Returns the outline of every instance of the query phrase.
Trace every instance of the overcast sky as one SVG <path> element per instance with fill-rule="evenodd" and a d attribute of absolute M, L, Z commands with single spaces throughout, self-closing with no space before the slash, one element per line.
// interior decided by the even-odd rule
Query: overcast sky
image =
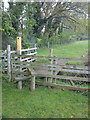
<path fill-rule="evenodd" d="M 8 8 L 9 7 L 8 2 L 10 0 L 3 0 L 5 8 Z"/>
<path fill-rule="evenodd" d="M 9 5 L 8 3 L 10 0 L 2 0 L 4 3 L 5 8 L 8 8 L 9 7 Z M 80 2 L 84 2 L 84 0 L 57 0 L 57 1 L 67 1 L 67 2 L 73 1 L 74 2 L 76 1 L 77 2 L 77 1 L 79 2 L 80 1 Z M 24 1 L 24 2 L 27 1 L 27 0 L 20 0 L 20 1 L 22 1 L 22 2 Z M 39 1 L 44 1 L 44 0 L 35 0 L 35 1 L 38 1 L 39 2 Z M 45 0 L 45 1 L 48 1 L 49 2 L 54 0 Z M 90 0 L 85 0 L 86 2 L 89 2 Z M 19 0 L 16 0 L 16 1 L 19 1 Z M 28 0 L 28 1 L 31 1 L 31 0 Z M 12 0 L 15 1 L 15 0 Z M 34 0 L 33 0 L 34 1 Z"/>

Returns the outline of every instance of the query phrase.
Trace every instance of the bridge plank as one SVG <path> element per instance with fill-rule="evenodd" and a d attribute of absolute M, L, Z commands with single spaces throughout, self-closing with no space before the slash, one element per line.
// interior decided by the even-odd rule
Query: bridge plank
<path fill-rule="evenodd" d="M 73 90 L 86 91 L 90 91 L 90 89 L 86 88 L 81 88 L 72 86 L 64 85 L 56 84 L 52 83 L 48 83 L 40 82 L 36 81 L 37 84 L 47 86 L 51 86 L 61 88 L 67 88 Z"/>
<path fill-rule="evenodd" d="M 35 76 L 44 77 L 49 77 L 59 79 L 71 80 L 75 81 L 79 81 L 90 82 L 90 80 L 88 78 L 82 77 L 78 77 L 66 76 L 58 75 L 54 75 L 42 73 L 39 73 L 35 74 Z"/>

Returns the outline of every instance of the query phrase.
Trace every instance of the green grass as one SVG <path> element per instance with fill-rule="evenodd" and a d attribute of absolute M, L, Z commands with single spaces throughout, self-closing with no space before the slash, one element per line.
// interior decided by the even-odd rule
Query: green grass
<path fill-rule="evenodd" d="M 53 48 L 53 56 L 60 57 L 69 58 L 67 57 L 74 58 L 79 58 L 88 54 L 88 40 L 84 41 L 79 41 L 69 44 L 61 45 L 57 45 L 54 47 Z M 38 49 L 38 56 L 49 56 L 49 49 L 45 48 L 42 48 Z M 82 65 L 84 64 L 80 61 L 73 61 L 72 60 L 68 61 L 69 64 L 73 64 Z M 46 61 L 42 59 L 42 63 L 44 61 Z"/>
<path fill-rule="evenodd" d="M 44 87 L 38 87 L 35 92 L 31 92 L 28 88 L 23 88 L 22 90 L 18 90 L 16 87 L 16 85 L 6 83 L 5 79 L 3 82 L 3 110 L 2 108 L 3 113 L 3 117 L 6 118 L 88 118 L 88 97 L 86 96 L 84 96 L 79 93 L 71 91 L 65 90 L 55 89 L 51 89 Z"/>
<path fill-rule="evenodd" d="M 86 50 L 88 53 L 88 41 L 87 40 L 85 41 L 80 41 L 69 44 L 63 45 L 57 45 L 54 47 L 53 48 L 53 56 L 62 57 L 67 57 L 76 58 L 81 57 L 81 56 L 86 54 Z M 45 50 L 43 47 L 42 49 L 38 49 L 38 55 L 41 56 L 48 56 L 49 55 L 49 51 L 46 47 Z"/>
<path fill-rule="evenodd" d="M 88 96 L 85 96 L 81 94 L 81 92 L 70 91 L 66 89 L 63 90 L 59 89 L 50 89 L 46 87 L 41 87 L 36 88 L 36 91 L 32 92 L 30 91 L 28 87 L 24 87 L 22 90 L 18 90 L 17 88 L 17 84 L 13 83 L 7 83 L 7 79 L 5 76 L 3 79 L 3 104 L 2 112 L 3 114 L 3 118 L 88 118 Z M 81 41 L 73 43 L 72 43 L 68 45 L 64 45 L 60 46 L 59 45 L 54 47 L 54 56 L 63 57 L 80 57 L 83 55 L 85 55 L 88 48 L 88 41 Z M 38 55 L 45 56 L 49 55 L 48 54 L 48 49 L 39 49 L 38 51 Z M 29 82 L 28 85 L 25 86 L 29 86 Z M 45 60 L 44 61 L 45 63 Z"/>

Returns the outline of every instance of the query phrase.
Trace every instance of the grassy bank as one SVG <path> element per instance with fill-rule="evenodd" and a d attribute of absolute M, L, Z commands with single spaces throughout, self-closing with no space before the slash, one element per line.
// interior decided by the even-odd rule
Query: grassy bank
<path fill-rule="evenodd" d="M 88 51 L 88 41 L 87 40 L 85 41 L 78 41 L 70 44 L 62 45 L 57 45 L 54 47 L 53 48 L 53 56 L 64 57 L 69 57 L 76 58 L 80 57 L 84 55 L 86 55 L 86 54 Z M 49 50 L 46 48 L 41 48 L 43 49 L 38 49 L 38 55 L 41 56 L 48 56 L 49 54 Z"/>
<path fill-rule="evenodd" d="M 65 57 L 69 58 L 68 57 L 72 58 L 76 58 L 85 57 L 88 53 L 88 40 L 84 41 L 86 40 L 82 41 L 78 41 L 70 44 L 62 45 L 57 45 L 53 47 L 53 56 L 60 57 L 62 57 L 67 58 Z M 38 50 L 38 55 L 41 56 L 49 56 L 49 49 L 47 48 L 41 48 L 39 49 Z M 82 65 L 84 64 L 80 61 L 69 61 L 68 63 L 73 64 Z M 43 61 L 45 61 L 44 59 Z"/>

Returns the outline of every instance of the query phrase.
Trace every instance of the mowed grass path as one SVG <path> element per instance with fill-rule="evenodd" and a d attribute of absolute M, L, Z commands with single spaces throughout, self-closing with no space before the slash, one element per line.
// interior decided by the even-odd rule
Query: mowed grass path
<path fill-rule="evenodd" d="M 50 89 L 46 87 L 38 87 L 35 92 L 32 92 L 28 89 L 30 88 L 23 88 L 22 90 L 18 90 L 16 86 L 18 85 L 12 83 L 8 83 L 7 81 L 7 78 L 3 78 L 3 101 L 2 106 L 3 106 L 2 110 L 3 114 L 3 118 L 88 118 L 88 96 L 85 96 L 80 93 L 72 91 L 66 90 L 54 89 Z M 69 45 L 60 46 L 55 47 L 57 50 L 54 51 L 57 56 L 62 55 L 60 56 L 64 57 L 64 53 L 70 54 L 68 53 L 71 51 L 73 57 L 79 57 L 80 56 L 86 53 L 87 47 L 87 41 L 81 41 L 79 42 L 73 43 Z M 39 50 L 39 55 L 46 55 L 48 54 L 47 50 L 44 49 L 43 51 Z M 75 53 L 77 53 L 73 56 L 74 51 Z M 76 51 L 78 51 L 79 49 L 79 52 L 75 52 Z M 67 57 L 71 57 L 69 56 L 67 55 Z M 79 47 L 74 47 L 77 46 Z M 81 42 L 81 46 L 80 44 Z M 70 47 L 71 45 L 71 49 Z M 44 53 L 42 52 L 44 51 Z"/>

